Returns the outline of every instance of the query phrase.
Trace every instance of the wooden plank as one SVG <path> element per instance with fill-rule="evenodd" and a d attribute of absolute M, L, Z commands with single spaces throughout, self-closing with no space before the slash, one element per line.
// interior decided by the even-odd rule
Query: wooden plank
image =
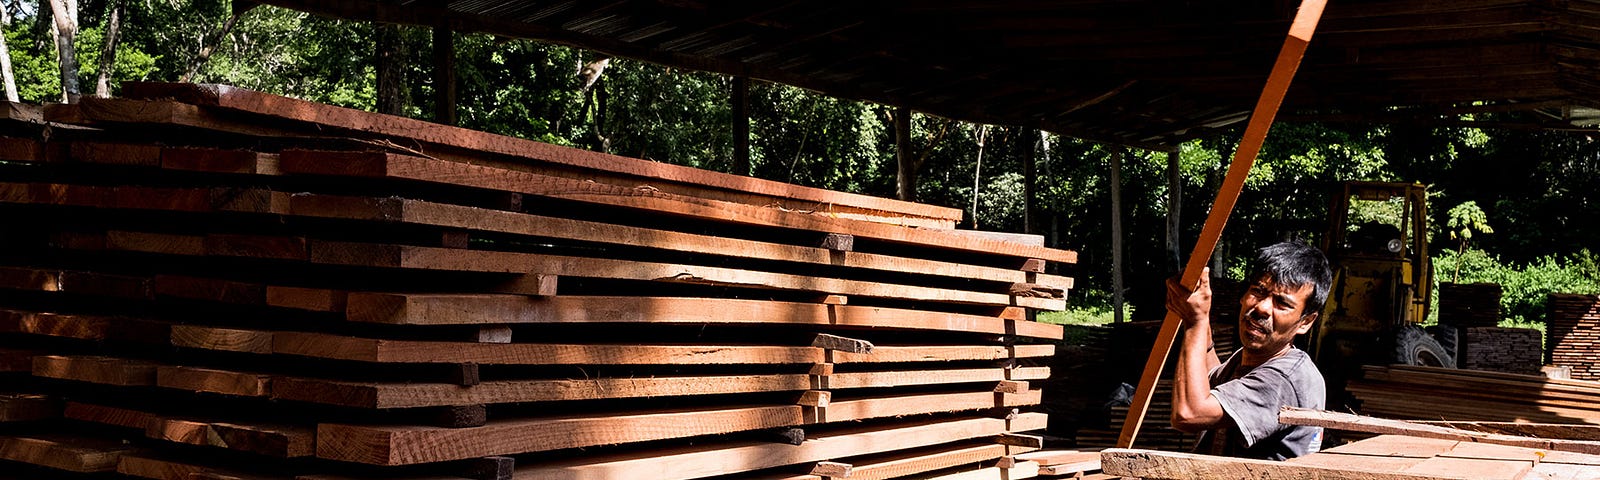
<path fill-rule="evenodd" d="M 36 139 L 5 137 L 0 137 L 0 160 L 15 162 L 42 162 L 46 160 L 46 147 L 44 142 Z"/>
<path fill-rule="evenodd" d="M 317 456 L 321 458 L 379 465 L 403 465 L 608 444 L 635 442 L 800 425 L 807 423 L 800 405 L 610 415 L 605 417 L 574 417 L 520 420 L 514 419 L 492 420 L 482 427 L 456 428 L 322 424 L 318 426 Z M 998 403 L 991 392 L 893 396 L 833 402 L 828 409 L 829 422 L 996 407 Z M 1006 405 L 1037 404 L 1040 397 L 1033 395 Z"/>
<path fill-rule="evenodd" d="M 817 334 L 811 344 L 812 346 L 826 349 L 859 354 L 870 354 L 875 346 L 872 343 L 864 340 L 849 338 L 828 334 Z"/>
<path fill-rule="evenodd" d="M 853 465 L 847 463 L 825 461 L 818 462 L 811 468 L 810 473 L 817 476 L 825 477 L 852 478 Z"/>
<path fill-rule="evenodd" d="M 496 251 L 466 250 L 399 245 L 341 242 L 317 240 L 311 242 L 310 258 L 313 263 L 389 268 L 440 270 L 494 273 L 533 273 L 563 276 L 684 283 L 798 291 L 856 296 L 997 306 L 1019 305 L 1038 309 L 1061 310 L 1066 307 L 1064 299 L 1018 297 L 1000 293 L 991 293 L 753 271 L 729 268 Z"/>
<path fill-rule="evenodd" d="M 1020 462 L 1009 468 L 1001 468 L 997 466 L 987 467 L 974 470 L 959 471 L 940 475 L 925 477 L 921 480 L 993 480 L 997 479 L 1006 480 L 1033 478 L 1038 476 L 1040 472 L 1038 464 L 1031 462 Z"/>
<path fill-rule="evenodd" d="M 335 290 L 286 286 L 268 285 L 265 292 L 265 301 L 268 306 L 323 312 L 331 312 L 342 313 L 346 312 L 347 292 Z"/>
<path fill-rule="evenodd" d="M 63 407 L 59 400 L 48 395 L 32 393 L 0 393 L 0 423 L 13 422 L 25 422 L 59 418 Z"/>
<path fill-rule="evenodd" d="M 78 437 L 60 434 L 40 435 L 10 435 L 0 436 L 0 459 L 8 460 L 78 473 L 92 473 L 113 471 L 121 455 L 133 452 L 134 448 L 117 441 Z"/>
<path fill-rule="evenodd" d="M 160 153 L 160 165 L 163 169 L 239 174 L 274 175 L 279 174 L 277 166 L 278 160 L 276 154 L 239 150 L 186 147 L 164 147 Z"/>
<path fill-rule="evenodd" d="M 288 98 L 222 85 L 131 83 L 126 85 L 123 94 L 130 98 L 174 98 L 202 105 L 211 105 L 324 126 L 416 140 L 459 148 L 524 158 L 543 162 L 739 192 L 749 192 L 822 204 L 830 204 L 953 221 L 960 221 L 961 210 L 806 187 L 588 151 L 404 118 L 377 114 Z"/>
<path fill-rule="evenodd" d="M 205 368 L 169 365 L 162 365 L 157 368 L 156 385 L 160 387 L 237 396 L 258 397 L 270 396 L 271 391 L 270 387 L 273 376 L 269 375 Z"/>
<path fill-rule="evenodd" d="M 368 220 L 507 233 L 645 247 L 746 258 L 797 262 L 1009 282 L 1027 281 L 1023 271 L 860 252 L 835 252 L 823 247 L 802 246 L 626 226 L 397 198 L 346 197 L 314 194 L 295 194 L 291 201 L 291 213 L 295 215 Z M 1072 287 L 1070 277 L 1042 276 L 1038 282 L 1064 288 Z"/>
<path fill-rule="evenodd" d="M 463 186 L 629 208 L 751 225 L 783 227 L 827 233 L 849 234 L 858 237 L 975 252 L 1075 263 L 1076 253 L 929 229 L 920 229 L 723 201 L 671 194 L 652 188 L 636 188 L 577 180 L 499 168 L 381 152 L 344 152 L 288 150 L 280 155 L 280 168 L 287 173 L 356 177 L 398 179 Z"/>
<path fill-rule="evenodd" d="M 261 305 L 265 303 L 266 285 L 255 283 L 165 274 L 153 276 L 152 289 L 157 296 L 249 305 Z"/>
<path fill-rule="evenodd" d="M 849 458 L 852 469 L 849 478 L 853 480 L 880 480 L 904 477 L 937 470 L 995 460 L 1005 455 L 1007 447 L 1001 445 L 960 443 L 955 445 L 931 449 L 925 448 L 899 451 L 883 455 Z M 778 474 L 744 477 L 748 480 L 827 480 L 815 473 L 799 475 Z"/>
<path fill-rule="evenodd" d="M 469 294 L 426 294 L 353 292 L 348 295 L 347 319 L 352 321 L 414 325 L 449 325 L 592 322 L 621 323 L 782 323 L 954 331 L 995 334 L 1012 334 L 1025 337 L 1059 339 L 1063 331 L 1062 326 L 1035 322 L 1003 320 L 993 317 L 878 307 L 841 305 L 831 306 L 805 303 L 707 298 L 591 296 L 535 298 L 519 295 Z"/>
<path fill-rule="evenodd" d="M 766 468 L 861 455 L 889 452 L 954 441 L 995 435 L 1006 431 L 1006 422 L 1000 419 L 970 418 L 928 420 L 892 427 L 861 427 L 814 435 L 798 446 L 765 442 L 743 442 L 714 444 L 630 454 L 597 456 L 541 465 L 519 467 L 514 478 L 518 480 L 570 480 L 604 478 L 648 478 L 664 480 L 681 480 L 744 472 Z M 1045 415 L 1038 413 L 1025 413 L 1012 421 L 1013 429 L 1029 430 L 1045 428 Z"/>
<path fill-rule="evenodd" d="M 68 149 L 72 160 L 83 162 L 117 165 L 152 167 L 159 166 L 161 162 L 161 146 L 152 144 L 98 142 L 92 141 L 74 141 L 69 143 Z"/>
<path fill-rule="evenodd" d="M 241 341 L 230 335 L 223 347 L 246 341 L 254 347 L 264 334 L 272 337 L 271 353 L 382 363 L 462 363 L 546 365 L 594 364 L 637 365 L 660 364 L 811 364 L 823 363 L 823 350 L 815 347 L 686 345 L 620 345 L 590 344 L 580 345 L 523 343 L 501 344 L 373 339 L 304 332 L 249 332 L 225 329 L 210 329 L 210 331 L 243 332 Z M 876 363 L 1003 359 L 1048 356 L 1054 353 L 1054 344 L 1011 346 L 927 346 L 877 347 L 872 354 L 835 353 L 834 363 Z"/>
<path fill-rule="evenodd" d="M 11 372 L 31 372 L 32 366 L 32 357 L 46 352 L 39 350 L 8 348 L 0 348 L 0 373 Z M 0 327 L 0 331 L 5 331 L 4 327 Z"/>
<path fill-rule="evenodd" d="M 1307 0 L 1302 2 L 1256 106 L 1215 200 L 1180 278 L 1183 285 L 1192 288 L 1197 284 L 1232 211 L 1246 179 L 1303 55 L 1314 33 L 1326 4 L 1326 0 Z M 1176 313 L 1168 311 L 1147 360 L 1116 445 L 1125 448 L 1133 446 L 1167 357 L 1176 339 L 1181 320 Z"/>
<path fill-rule="evenodd" d="M 34 357 L 33 376 L 121 386 L 150 386 L 156 383 L 156 364 L 137 360 L 99 356 L 80 356 L 43 355 Z"/>
<path fill-rule="evenodd" d="M 1469 477 L 1443 476 L 1362 469 L 1352 466 L 1344 468 L 1284 462 L 1131 449 L 1107 449 L 1102 452 L 1102 466 L 1105 473 L 1130 477 L 1155 478 L 1174 480 L 1196 480 L 1222 478 L 1313 478 L 1327 480 L 1462 480 Z"/>
<path fill-rule="evenodd" d="M 210 420 L 162 415 L 134 409 L 75 402 L 70 402 L 66 410 L 66 418 L 140 430 L 146 437 L 158 440 L 202 446 L 221 448 L 283 458 L 304 457 L 313 455 L 315 435 L 311 427 L 305 426 Z"/>
<path fill-rule="evenodd" d="M 251 468 L 251 473 L 243 473 L 237 470 L 214 467 L 198 462 L 182 460 L 147 454 L 122 455 L 116 470 L 120 475 L 157 480 L 291 480 L 292 477 L 272 474 L 259 474 L 264 468 Z"/>
<path fill-rule="evenodd" d="M 377 383 L 280 376 L 273 379 L 271 396 L 278 399 L 366 408 L 405 408 L 526 402 L 723 394 L 777 391 L 799 391 L 813 388 L 810 375 L 727 375 L 715 376 L 608 378 L 553 380 L 515 380 L 487 381 L 467 388 L 443 383 Z M 1002 369 L 963 369 L 952 370 L 869 372 L 842 373 L 830 377 L 830 389 L 887 387 L 992 381 L 1005 375 Z M 1042 379 L 1049 377 L 1048 367 L 1028 367 L 1015 370 L 1012 377 Z"/>
<path fill-rule="evenodd" d="M 1505 461 L 1489 459 L 1437 457 L 1421 461 L 1400 471 L 1404 473 L 1455 478 L 1471 478 L 1477 480 L 1514 480 L 1524 478 L 1534 465 L 1536 461 Z"/>
<path fill-rule="evenodd" d="M 1550 439 L 1493 434 L 1432 425 L 1415 424 L 1401 420 L 1386 419 L 1334 412 L 1284 407 L 1279 414 L 1280 423 L 1292 425 L 1303 425 L 1380 434 L 1397 434 L 1430 438 L 1465 441 L 1588 454 L 1600 454 L 1600 441 Z"/>
<path fill-rule="evenodd" d="M 262 354 L 269 354 L 273 352 L 273 332 L 192 325 L 173 325 L 171 333 L 171 342 L 172 346 L 225 351 Z"/>

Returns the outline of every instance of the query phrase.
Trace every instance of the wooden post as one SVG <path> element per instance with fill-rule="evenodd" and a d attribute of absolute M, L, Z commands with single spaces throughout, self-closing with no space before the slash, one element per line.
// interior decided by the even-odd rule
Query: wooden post
<path fill-rule="evenodd" d="M 731 165 L 732 173 L 739 175 L 751 175 L 751 166 L 750 152 L 749 78 L 744 76 L 734 76 L 731 95 L 734 157 Z"/>
<path fill-rule="evenodd" d="M 895 135 L 897 167 L 897 186 L 896 195 L 899 200 L 910 201 L 915 201 L 916 175 L 916 168 L 911 147 L 911 119 L 912 111 L 907 107 L 902 106 L 896 108 L 893 115 L 893 123 Z"/>
<path fill-rule="evenodd" d="M 1327 0 L 1305 0 L 1296 15 L 1283 46 L 1250 119 L 1230 167 L 1181 277 L 1181 283 L 1192 288 L 1197 285 L 1202 271 L 1218 240 L 1279 107 L 1325 7 Z M 1116 445 L 1124 449 L 1132 446 L 1148 408 L 1155 385 L 1177 335 L 1181 319 L 1169 310 L 1152 348 Z"/>
<path fill-rule="evenodd" d="M 458 120 L 456 104 L 457 94 L 457 83 L 455 63 L 454 33 L 446 24 L 433 27 L 433 52 L 435 87 L 434 91 L 435 109 L 435 122 L 448 125 L 456 125 Z"/>
<path fill-rule="evenodd" d="M 1023 146 L 1022 171 L 1024 179 L 1024 188 L 1023 233 L 1031 234 L 1035 232 L 1034 222 L 1036 199 L 1036 184 L 1037 170 L 1036 163 L 1042 143 L 1042 131 L 1037 128 L 1028 128 L 1024 137 L 1025 141 Z"/>
<path fill-rule="evenodd" d="M 1112 277 L 1114 322 L 1121 323 L 1125 320 L 1123 312 L 1123 275 L 1121 205 L 1121 163 L 1125 150 L 1120 147 L 1114 147 L 1111 156 L 1110 174 L 1111 218 Z"/>
<path fill-rule="evenodd" d="M 1179 152 L 1175 149 L 1168 152 L 1167 163 L 1168 197 L 1166 203 L 1167 210 L 1166 237 L 1166 243 L 1167 267 L 1168 271 L 1176 271 L 1181 264 L 1180 249 L 1180 222 L 1182 187 Z"/>

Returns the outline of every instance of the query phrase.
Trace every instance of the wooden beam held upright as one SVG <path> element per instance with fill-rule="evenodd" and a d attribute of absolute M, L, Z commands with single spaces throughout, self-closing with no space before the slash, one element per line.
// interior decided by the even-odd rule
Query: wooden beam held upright
<path fill-rule="evenodd" d="M 1189 257 L 1181 279 L 1184 285 L 1191 287 L 1197 285 L 1201 274 L 1218 240 L 1280 105 L 1326 5 L 1326 0 L 1305 0 L 1296 14 L 1285 41 L 1256 106 L 1202 230 Z M 1145 416 L 1157 381 L 1177 335 L 1181 320 L 1177 315 L 1168 311 L 1149 356 L 1116 445 L 1120 448 L 1128 448 L 1132 446 Z"/>

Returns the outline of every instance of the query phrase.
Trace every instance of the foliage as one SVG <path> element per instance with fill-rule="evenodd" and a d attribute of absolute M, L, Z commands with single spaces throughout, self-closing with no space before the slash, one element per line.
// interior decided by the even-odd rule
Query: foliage
<path fill-rule="evenodd" d="M 1600 294 L 1600 257 L 1588 250 L 1565 256 L 1545 256 L 1523 265 L 1504 262 L 1496 256 L 1479 249 L 1468 249 L 1460 253 L 1447 250 L 1434 257 L 1435 267 L 1439 269 L 1461 269 L 1460 283 L 1494 283 L 1502 286 L 1502 315 L 1507 322 L 1521 324 L 1543 322 L 1546 311 L 1548 293 Z"/>

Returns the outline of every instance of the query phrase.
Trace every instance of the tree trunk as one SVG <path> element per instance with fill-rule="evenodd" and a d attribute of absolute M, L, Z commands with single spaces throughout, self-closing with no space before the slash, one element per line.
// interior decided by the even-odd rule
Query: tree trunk
<path fill-rule="evenodd" d="M 1112 273 L 1113 303 L 1114 323 L 1120 323 L 1124 322 L 1123 275 L 1123 258 L 1122 219 L 1121 179 L 1122 161 L 1125 150 L 1120 147 L 1114 147 L 1111 155 L 1110 176 L 1111 216 L 1111 244 L 1113 269 Z"/>
<path fill-rule="evenodd" d="M 987 137 L 988 126 L 980 125 L 976 136 L 977 144 L 977 155 L 975 164 L 974 181 L 974 188 L 972 196 L 972 206 L 971 210 L 972 214 L 973 230 L 980 229 L 978 213 L 979 196 L 981 188 L 981 170 L 983 158 Z"/>
<path fill-rule="evenodd" d="M 216 31 L 206 37 L 202 37 L 199 51 L 195 58 L 191 61 L 185 74 L 180 78 L 180 82 L 191 82 L 198 75 L 200 70 L 234 27 L 241 16 L 246 10 L 236 10 L 224 24 Z"/>
<path fill-rule="evenodd" d="M 1168 192 L 1166 205 L 1167 209 L 1166 228 L 1166 251 L 1167 271 L 1180 273 L 1183 266 L 1181 248 L 1180 229 L 1181 225 L 1180 221 L 1182 190 L 1183 183 L 1181 176 L 1179 151 L 1175 150 L 1168 152 L 1167 167 Z"/>
<path fill-rule="evenodd" d="M 14 72 L 10 58 L 9 49 L 5 41 L 4 35 L 0 33 L 0 77 L 3 77 L 3 83 L 7 100 L 11 102 L 20 102 L 20 100 L 16 85 Z M 9 27 L 11 23 L 9 11 L 0 4 L 0 26 Z"/>
<path fill-rule="evenodd" d="M 896 145 L 897 173 L 897 198 L 904 201 L 915 201 L 916 182 L 917 170 L 910 145 L 911 137 L 911 110 L 907 107 L 901 106 L 894 109 L 893 118 Z"/>
<path fill-rule="evenodd" d="M 122 5 L 121 0 L 111 0 L 109 6 L 110 10 L 100 62 L 96 86 L 96 96 L 103 98 L 110 97 L 110 88 L 109 84 L 116 58 L 116 45 L 120 34 Z"/>
<path fill-rule="evenodd" d="M 56 33 L 55 40 L 57 48 L 63 94 L 62 101 L 69 103 L 75 103 L 81 94 L 78 73 L 78 65 L 75 54 L 74 43 L 77 30 L 77 0 L 49 0 Z"/>
<path fill-rule="evenodd" d="M 744 76 L 734 76 L 732 84 L 731 101 L 734 156 L 731 169 L 732 173 L 740 175 L 750 175 L 752 170 L 750 151 L 749 78 Z M 793 165 L 791 171 L 791 179 L 793 174 Z"/>
<path fill-rule="evenodd" d="M 403 65 L 405 57 L 405 43 L 401 37 L 400 26 L 393 24 L 379 23 L 374 25 L 374 63 L 376 74 L 376 112 L 391 115 L 403 115 L 407 104 Z"/>

